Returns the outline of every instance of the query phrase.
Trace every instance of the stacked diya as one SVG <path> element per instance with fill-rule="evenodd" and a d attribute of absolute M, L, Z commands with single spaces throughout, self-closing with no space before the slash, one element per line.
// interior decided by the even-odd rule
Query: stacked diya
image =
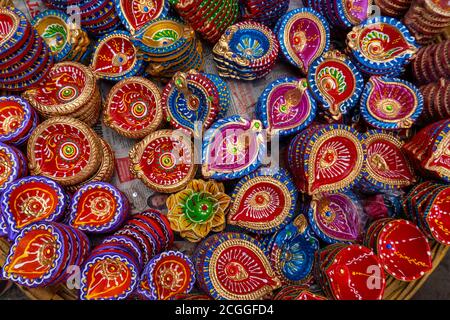
<path fill-rule="evenodd" d="M 450 222 L 448 216 L 449 200 L 448 196 L 450 189 L 447 185 L 430 181 L 426 181 L 417 185 L 412 188 L 403 201 L 403 206 L 404 212 L 408 218 L 416 224 L 428 238 L 432 239 L 442 244 L 446 245 L 450 245 L 450 239 L 448 231 Z"/>
<path fill-rule="evenodd" d="M 373 249 L 386 272 L 397 280 L 406 281 L 412 281 L 418 279 L 428 272 L 432 269 L 432 264 L 430 248 L 426 237 L 416 225 L 409 221 L 401 219 L 384 218 L 377 220 L 370 225 L 365 236 L 365 245 Z"/>
<path fill-rule="evenodd" d="M 403 149 L 418 171 L 425 175 L 448 182 L 450 179 L 450 169 L 448 165 L 448 150 L 450 142 L 450 120 L 441 120 L 441 121 L 431 124 L 419 131 L 411 140 L 404 144 Z"/>
<path fill-rule="evenodd" d="M 273 298 L 273 300 L 299 300 L 314 301 L 318 301 L 327 300 L 327 298 L 319 294 L 312 292 L 308 286 L 299 285 L 290 285 L 282 288 Z"/>
<path fill-rule="evenodd" d="M 203 138 L 202 149 L 202 173 L 205 178 L 211 178 L 217 180 L 230 180 L 244 177 L 259 168 L 262 164 L 266 156 L 266 138 L 263 132 L 262 123 L 258 120 L 251 120 L 237 115 L 236 115 L 217 120 L 206 132 Z"/>
<path fill-rule="evenodd" d="M 189 137 L 173 130 L 159 130 L 150 134 L 132 148 L 129 153 L 130 163 L 130 170 L 133 175 L 140 180 L 150 188 L 156 191 L 166 193 L 172 193 L 182 190 L 193 178 L 197 170 L 193 141 Z"/>
<path fill-rule="evenodd" d="M 444 119 L 448 119 L 450 116 L 450 80 L 442 78 L 438 81 L 420 87 L 424 100 L 424 110 L 420 121 L 426 123 L 433 121 Z"/>
<path fill-rule="evenodd" d="M 27 150 L 27 155 L 29 163 L 29 170 L 32 175 L 41 175 L 52 179 L 68 189 L 71 192 L 77 189 L 83 184 L 92 181 L 106 181 L 112 178 L 114 167 L 113 154 L 109 145 L 102 139 L 100 139 L 94 131 L 84 123 L 76 119 L 67 117 L 55 117 L 41 123 L 35 130 L 28 141 Z"/>
<path fill-rule="evenodd" d="M 143 72 L 143 62 L 141 57 L 138 53 L 138 50 L 133 43 L 130 34 L 127 32 L 119 30 L 107 34 L 98 40 L 95 46 L 95 50 L 92 56 L 90 67 L 97 78 L 114 81 L 119 81 L 125 78 L 135 76 Z"/>
<path fill-rule="evenodd" d="M 49 72 L 53 64 L 54 59 L 51 50 L 45 41 L 41 38 L 36 30 L 32 27 L 30 23 L 22 12 L 12 7 L 0 8 L 0 19 L 2 23 L 0 30 L 0 89 L 12 91 L 21 91 L 37 85 L 45 79 Z"/>
<path fill-rule="evenodd" d="M 88 125 L 92 126 L 97 123 L 100 113 L 102 100 L 98 84 L 92 71 L 82 64 L 75 62 L 61 62 L 54 65 L 50 71 L 47 79 L 38 86 L 23 93 L 23 97 L 33 106 L 44 119 L 61 116 L 65 116 L 75 118 L 84 122 Z"/>
<path fill-rule="evenodd" d="M 378 75 L 397 76 L 403 72 L 405 67 L 418 50 L 418 46 L 414 38 L 403 23 L 393 18 L 381 16 L 368 19 L 361 24 L 355 27 L 347 34 L 347 41 L 348 51 L 355 65 L 363 72 L 368 75 Z"/>
<path fill-rule="evenodd" d="M 192 69 L 199 70 L 203 69 L 203 51 L 201 43 L 197 38 L 193 28 L 180 22 L 179 20 L 172 18 L 167 17 L 163 18 L 154 19 L 133 36 L 133 43 L 140 49 L 144 60 L 150 62 L 145 70 L 145 74 L 152 77 L 164 79 L 170 79 L 178 72 L 186 72 Z"/>
<path fill-rule="evenodd" d="M 378 300 L 382 299 L 386 285 L 386 279 L 380 259 L 369 248 L 359 245 L 334 244 L 326 247 L 316 253 L 316 260 L 315 265 L 316 279 L 321 286 L 328 298 L 339 300 Z"/>
<path fill-rule="evenodd" d="M 103 122 L 119 134 L 128 138 L 141 139 L 153 132 L 161 126 L 163 118 L 163 112 L 161 102 L 161 92 L 158 86 L 151 81 L 141 77 L 132 77 L 123 80 L 114 85 L 109 92 L 103 111 Z"/>
<path fill-rule="evenodd" d="M 239 5 L 238 0 L 169 0 L 170 4 L 174 7 L 176 11 L 186 23 L 193 27 L 205 40 L 213 44 L 215 44 L 228 27 L 236 22 L 239 14 Z"/>
<path fill-rule="evenodd" d="M 221 78 L 213 74 L 199 73 L 194 70 L 192 70 L 187 73 L 178 72 L 164 88 L 161 102 L 165 119 L 170 123 L 173 128 L 182 130 L 197 137 L 202 136 L 204 130 L 208 129 L 216 118 L 221 117 L 226 114 L 231 100 L 230 93 L 228 86 Z"/>
<path fill-rule="evenodd" d="M 352 110 L 357 104 L 363 88 L 364 82 L 361 74 L 351 61 L 345 55 L 338 51 L 330 51 L 325 53 L 317 59 L 309 66 L 308 77 L 308 83 L 313 95 L 319 103 L 324 113 L 324 117 L 330 122 L 341 122 L 344 116 L 350 114 Z"/>
<path fill-rule="evenodd" d="M 181 252 L 177 251 L 165 251 L 153 257 L 145 267 L 141 275 L 140 281 L 137 289 L 137 293 L 140 298 L 150 300 L 170 300 L 174 299 L 180 295 L 188 294 L 193 289 L 196 278 L 194 266 L 190 258 Z"/>
<path fill-rule="evenodd" d="M 147 280 L 143 284 L 140 278 L 141 272 L 146 264 L 150 263 L 153 257 L 168 249 L 173 244 L 173 234 L 165 217 L 161 212 L 152 209 L 135 215 L 120 229 L 112 235 L 105 238 L 101 244 L 94 248 L 84 265 L 81 276 L 80 300 L 110 300 L 125 299 L 136 291 L 146 290 L 150 284 Z M 157 275 L 164 275 L 163 270 L 159 270 Z M 160 287 L 163 283 L 158 278 L 157 282 Z M 173 285 L 177 285 L 176 281 Z"/>
<path fill-rule="evenodd" d="M 342 0 L 321 0 L 317 1 L 307 0 L 303 0 L 303 4 L 307 7 L 310 7 L 319 12 L 328 19 L 327 20 L 334 26 L 341 28 L 349 28 L 360 24 L 370 16 L 372 9 L 372 0 L 361 0 L 349 2 Z"/>
<path fill-rule="evenodd" d="M 382 16 L 383 15 L 393 17 L 403 17 L 410 7 L 413 1 L 414 0 L 374 0 L 374 4 L 380 8 Z"/>
<path fill-rule="evenodd" d="M 2 205 L 2 215 L 6 225 L 9 240 L 14 240 L 21 231 L 30 224 L 43 221 L 52 222 L 62 221 L 69 198 L 60 185 L 50 179 L 39 176 L 30 176 L 21 178 L 9 184 L 3 191 L 0 198 Z"/>
<path fill-rule="evenodd" d="M 416 39 L 418 43 L 423 45 L 432 42 L 432 40 L 450 26 L 450 4 L 444 0 L 439 1 L 433 0 L 414 0 L 404 18 L 404 22 Z"/>
<path fill-rule="evenodd" d="M 288 164 L 293 177 L 299 191 L 312 195 L 324 192 L 341 192 L 349 189 L 357 183 L 361 177 L 361 172 L 365 158 L 363 146 L 360 141 L 359 134 L 353 128 L 343 125 L 313 125 L 304 130 L 292 139 L 288 149 Z"/>
<path fill-rule="evenodd" d="M 243 20 L 250 20 L 258 22 L 268 26 L 273 26 L 277 22 L 280 17 L 286 13 L 289 8 L 290 0 L 249 0 L 242 0 L 238 3 L 240 3 L 241 12 L 241 16 Z"/>
<path fill-rule="evenodd" d="M 317 108 L 317 104 L 311 93 L 306 78 L 300 79 L 290 77 L 284 77 L 271 82 L 265 89 L 259 98 L 256 107 L 256 112 L 257 116 L 261 121 L 268 134 L 273 135 L 288 136 L 298 132 L 304 129 L 312 123 L 316 116 Z"/>
<path fill-rule="evenodd" d="M 327 21 L 319 12 L 309 8 L 300 8 L 291 11 L 280 18 L 275 28 L 275 32 L 280 43 L 281 50 L 282 54 L 287 61 L 293 65 L 299 68 L 303 75 L 307 75 L 308 69 L 313 62 L 325 52 L 329 49 L 330 41 L 330 32 Z"/>
<path fill-rule="evenodd" d="M 31 107 L 27 101 L 22 98 L 15 96 L 2 96 L 0 99 L 0 142 L 2 142 L 10 145 L 19 146 L 23 145 L 29 138 L 31 134 L 38 124 L 38 116 L 35 110 Z"/>
<path fill-rule="evenodd" d="M 363 137 L 362 143 L 365 147 L 366 153 L 366 160 L 362 172 L 362 178 L 359 184 L 360 190 L 369 193 L 374 193 L 387 192 L 393 190 L 397 190 L 412 185 L 415 180 L 415 174 L 409 160 L 402 151 L 403 142 L 394 135 L 382 131 L 374 130 L 369 130 Z"/>
<path fill-rule="evenodd" d="M 360 110 L 362 117 L 366 123 L 375 128 L 387 130 L 392 130 L 409 129 L 417 121 L 423 110 L 424 104 L 423 96 L 417 87 L 411 83 L 397 78 L 393 78 L 378 76 L 371 76 L 363 90 L 360 102 Z"/>
<path fill-rule="evenodd" d="M 83 60 L 90 43 L 88 36 L 84 30 L 79 26 L 66 14 L 60 11 L 54 10 L 46 10 L 34 17 L 32 24 L 39 34 L 49 46 L 56 61 L 65 61 L 63 60 L 78 61 Z"/>
<path fill-rule="evenodd" d="M 197 280 L 199 287 L 213 298 L 217 300 L 258 300 L 281 286 L 280 280 L 275 274 L 266 255 L 256 240 L 242 233 L 220 233 L 211 236 L 198 245 L 193 256 L 194 265 L 196 270 Z"/>
<path fill-rule="evenodd" d="M 80 231 L 69 226 L 63 224 L 52 222 L 39 222 L 25 227 L 14 240 L 2 269 L 2 275 L 5 279 L 9 279 L 20 285 L 27 287 L 45 287 L 52 286 L 66 282 L 71 275 L 67 268 L 78 267 L 82 265 L 89 252 L 89 239 Z"/>
<path fill-rule="evenodd" d="M 130 210 L 130 206 L 127 198 L 123 193 L 111 184 L 102 182 L 91 182 L 84 185 L 73 195 L 71 205 L 68 211 L 67 218 L 65 222 L 69 225 L 88 234 L 101 234 L 110 233 L 117 230 L 125 221 Z"/>
<path fill-rule="evenodd" d="M 0 183 L 0 193 L 1 193 L 14 182 L 14 181 L 27 175 L 28 171 L 26 158 L 22 152 L 18 149 L 14 147 L 4 143 L 0 142 L 0 170 L 1 174 Z"/>
<path fill-rule="evenodd" d="M 450 78 L 450 39 L 437 44 L 433 44 L 425 47 L 420 48 L 412 64 L 413 77 L 419 82 L 424 84 L 438 81 L 441 78 Z"/>
<path fill-rule="evenodd" d="M 230 78 L 245 80 L 252 80 L 262 78 L 269 74 L 274 67 L 278 57 L 279 49 L 279 43 L 274 33 L 267 27 L 259 23 L 251 21 L 244 21 L 236 24 L 228 28 L 214 47 L 213 49 L 214 59 L 220 76 Z"/>

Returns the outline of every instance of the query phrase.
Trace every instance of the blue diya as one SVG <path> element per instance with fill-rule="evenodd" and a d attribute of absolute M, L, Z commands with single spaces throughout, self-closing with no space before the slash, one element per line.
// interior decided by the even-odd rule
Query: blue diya
<path fill-rule="evenodd" d="M 299 79 L 291 77 L 284 77 L 273 82 L 268 85 L 260 97 L 256 106 L 256 114 L 270 134 L 278 134 L 282 136 L 294 134 L 304 129 L 315 119 L 317 106 L 316 102 L 309 90 L 306 79 Z"/>
<path fill-rule="evenodd" d="M 232 200 L 229 212 L 227 216 L 228 225 L 235 225 L 244 228 L 249 231 L 260 234 L 267 234 L 275 232 L 290 222 L 296 209 L 297 197 L 297 190 L 288 171 L 282 168 L 272 169 L 262 169 L 246 176 L 240 180 L 231 194 Z"/>
<path fill-rule="evenodd" d="M 347 42 L 352 58 L 358 62 L 363 71 L 370 74 L 373 69 L 380 72 L 391 73 L 396 70 L 398 70 L 405 66 L 417 51 L 418 46 L 414 38 L 403 23 L 393 18 L 381 16 L 368 19 L 360 25 L 353 28 L 351 32 L 347 35 Z"/>
<path fill-rule="evenodd" d="M 278 22 L 276 28 L 276 33 L 280 43 L 281 51 L 285 58 L 293 65 L 300 68 L 301 72 L 306 75 L 310 64 L 328 50 L 330 45 L 330 32 L 327 21 L 320 13 L 310 8 L 300 8 L 291 11 L 284 15 Z"/>
<path fill-rule="evenodd" d="M 273 235 L 269 243 L 269 258 L 276 273 L 284 284 L 304 284 L 309 282 L 312 278 L 312 273 L 314 262 L 314 256 L 319 248 L 319 242 L 313 234 L 311 229 L 308 225 L 304 215 L 299 215 L 295 220 Z"/>
<path fill-rule="evenodd" d="M 206 132 L 203 139 L 202 150 L 202 173 L 205 177 L 220 180 L 228 180 L 240 178 L 254 171 L 261 166 L 266 153 L 266 145 L 265 138 L 262 132 L 262 123 L 258 120 L 249 120 L 237 115 L 217 120 Z"/>
<path fill-rule="evenodd" d="M 7 7 L 5 8 L 0 8 L 0 20 L 4 22 L 2 29 L 2 34 L 6 35 L 6 38 L 2 38 L 2 43 L 0 47 L 0 58 L 3 58 L 4 56 L 14 52 L 14 50 L 19 49 L 19 46 L 25 42 L 28 35 L 31 29 L 31 27 L 25 15 L 19 10 L 13 7 Z"/>
<path fill-rule="evenodd" d="M 19 151 L 12 147 L 4 143 L 0 143 L 0 172 L 2 172 L 2 178 L 0 184 L 0 194 L 6 189 L 16 180 L 23 176 L 24 172 L 21 171 L 21 164 L 18 153 Z"/>
<path fill-rule="evenodd" d="M 358 70 L 347 57 L 338 51 L 329 51 L 313 62 L 308 71 L 308 83 L 315 98 L 320 102 L 322 107 L 326 110 L 328 116 L 333 120 L 339 120 L 352 109 L 355 107 L 360 97 L 364 85 L 364 81 Z"/>
<path fill-rule="evenodd" d="M 362 94 L 360 105 L 361 114 L 367 123 L 373 127 L 381 129 L 389 130 L 408 129 L 414 124 L 421 114 L 423 110 L 423 97 L 418 88 L 409 82 L 396 78 L 392 78 L 376 76 L 372 76 L 367 83 Z"/>

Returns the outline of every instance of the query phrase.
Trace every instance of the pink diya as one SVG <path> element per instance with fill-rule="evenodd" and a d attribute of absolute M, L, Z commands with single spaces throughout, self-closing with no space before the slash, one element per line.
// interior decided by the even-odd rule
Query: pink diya
<path fill-rule="evenodd" d="M 161 125 L 163 118 L 163 112 L 161 102 L 161 91 L 152 81 L 139 77 L 132 77 L 121 81 L 112 88 L 106 100 L 103 120 L 105 124 L 123 136 L 130 138 L 140 139 L 155 131 Z"/>
<path fill-rule="evenodd" d="M 254 171 L 261 166 L 266 149 L 265 137 L 262 133 L 263 128 L 261 122 L 257 120 L 250 121 L 238 115 L 234 115 L 217 121 L 207 130 L 203 138 L 202 163 L 202 173 L 206 178 L 210 178 L 218 180 L 228 180 L 242 177 Z"/>

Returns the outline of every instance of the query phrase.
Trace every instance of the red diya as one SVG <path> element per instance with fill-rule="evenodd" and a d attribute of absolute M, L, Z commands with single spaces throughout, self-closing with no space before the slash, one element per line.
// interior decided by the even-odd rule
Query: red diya
<path fill-rule="evenodd" d="M 26 162 L 23 155 L 20 150 L 6 144 L 0 142 L 0 192 L 2 192 L 13 182 L 17 179 L 27 174 L 26 166 Z"/>
<path fill-rule="evenodd" d="M 426 221 L 430 232 L 433 238 L 440 243 L 447 245 L 450 245 L 450 212 L 449 214 L 450 203 L 449 202 L 450 188 L 446 188 L 433 195 L 424 213 L 424 218 Z"/>
<path fill-rule="evenodd" d="M 275 275 L 266 256 L 255 240 L 245 234 L 237 233 L 222 233 L 213 238 L 212 243 L 208 243 L 208 239 L 201 245 L 206 246 L 203 254 L 196 259 L 203 262 L 197 265 L 201 268 L 197 272 L 197 277 L 201 285 L 214 299 L 223 300 L 254 300 L 259 299 L 281 286 L 280 280 Z"/>
<path fill-rule="evenodd" d="M 49 177 L 64 186 L 74 185 L 85 180 L 94 174 L 99 167 L 101 162 L 99 155 L 101 154 L 99 138 L 94 131 L 81 121 L 67 117 L 56 117 L 47 120 L 38 126 L 29 139 L 27 149 L 27 155 L 29 162 L 29 167 L 31 174 Z"/>
<path fill-rule="evenodd" d="M 145 268 L 143 272 L 146 275 L 149 287 L 147 296 L 152 300 L 171 300 L 178 294 L 188 294 L 192 289 L 195 282 L 195 272 L 194 267 L 190 259 L 182 253 L 177 251 L 166 251 L 154 257 Z"/>
<path fill-rule="evenodd" d="M 73 196 L 67 223 L 80 230 L 90 233 L 99 234 L 112 232 L 119 228 L 128 216 L 129 206 L 127 198 L 115 187 L 107 183 L 99 182 L 91 182 L 80 188 Z"/>
<path fill-rule="evenodd" d="M 40 221 L 58 221 L 63 217 L 69 198 L 58 184 L 48 178 L 36 176 L 20 178 L 8 186 L 1 195 L 2 212 L 8 224 L 10 238 L 14 239 L 18 232 L 25 227 L 33 223 Z"/>
<path fill-rule="evenodd" d="M 418 279 L 428 272 L 432 269 L 432 264 L 430 248 L 429 244 L 425 236 L 416 225 L 406 220 L 401 219 L 384 221 L 384 225 L 377 235 L 376 251 L 381 263 L 387 272 L 395 278 L 404 281 L 412 281 Z"/>
<path fill-rule="evenodd" d="M 309 290 L 307 286 L 295 285 L 291 285 L 282 288 L 276 295 L 272 300 L 305 300 L 314 301 L 327 300 L 327 298 L 321 295 L 314 293 Z"/>
<path fill-rule="evenodd" d="M 27 139 L 37 124 L 37 115 L 35 112 L 25 100 L 19 97 L 11 96 L 0 97 L 0 142 L 2 142 L 14 145 L 20 145 Z"/>
<path fill-rule="evenodd" d="M 103 112 L 104 116 L 103 120 L 106 125 L 125 137 L 138 139 L 143 138 L 157 129 L 161 124 L 163 119 L 163 115 L 161 103 L 161 91 L 152 81 L 139 77 L 132 77 L 121 81 L 112 88 L 106 100 L 105 108 Z"/>
<path fill-rule="evenodd" d="M 131 34 L 135 34 L 137 32 L 146 25 L 153 20 L 167 15 L 169 10 L 169 0 L 151 0 L 143 2 L 139 0 L 120 0 L 115 2 L 116 11 L 119 17 L 124 25 Z"/>
<path fill-rule="evenodd" d="M 169 193 L 176 192 L 184 188 L 187 184 L 194 176 L 196 172 L 196 166 L 194 162 L 194 148 L 190 138 L 171 130 L 159 130 L 149 135 L 131 149 L 129 155 L 131 163 L 130 170 L 136 178 L 140 179 L 150 188 L 159 192 Z"/>

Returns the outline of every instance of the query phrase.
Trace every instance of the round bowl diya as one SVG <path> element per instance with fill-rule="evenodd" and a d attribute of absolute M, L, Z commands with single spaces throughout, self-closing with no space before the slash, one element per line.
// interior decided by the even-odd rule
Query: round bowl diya
<path fill-rule="evenodd" d="M 0 97 L 0 142 L 16 145 L 21 143 L 28 138 L 37 123 L 37 116 L 35 112 L 25 100 L 19 97 L 11 96 Z"/>
<path fill-rule="evenodd" d="M 131 34 L 133 35 L 146 25 L 154 20 L 167 15 L 169 11 L 169 0 L 152 0 L 144 2 L 137 0 L 120 0 L 115 2 L 114 0 L 116 12 L 122 23 Z"/>
<path fill-rule="evenodd" d="M 165 118 L 174 128 L 186 130 L 187 132 L 192 133 L 196 136 L 201 136 L 203 131 L 211 126 L 212 123 L 221 111 L 219 92 L 214 82 L 210 80 L 207 76 L 197 72 L 194 69 L 187 73 L 177 73 L 166 86 L 163 91 L 162 104 Z"/>
<path fill-rule="evenodd" d="M 415 180 L 415 173 L 408 159 L 402 151 L 403 142 L 393 135 L 375 130 L 370 130 L 364 136 L 362 142 L 365 146 L 366 154 L 366 160 L 362 172 L 362 179 L 360 183 L 364 190 L 375 192 L 395 190 L 409 186 L 413 184 Z"/>
<path fill-rule="evenodd" d="M 304 215 L 298 215 L 295 220 L 273 235 L 269 241 L 267 248 L 269 259 L 274 270 L 277 275 L 281 280 L 283 284 L 303 284 L 311 282 L 314 262 L 314 257 L 316 252 L 319 248 L 319 242 L 308 226 Z"/>
<path fill-rule="evenodd" d="M 99 157 L 101 151 L 99 139 L 93 130 L 81 121 L 67 117 L 56 117 L 45 121 L 38 126 L 29 139 L 27 149 L 27 155 L 29 162 L 29 167 L 31 174 L 49 177 L 64 186 L 74 185 L 85 180 L 94 174 L 99 167 L 101 160 Z"/>
<path fill-rule="evenodd" d="M 388 274 L 401 281 L 412 281 L 418 279 L 428 272 L 432 269 L 432 264 L 430 247 L 426 237 L 417 226 L 409 221 L 401 219 L 385 219 L 382 224 L 382 228 L 374 234 L 375 242 L 374 246 L 381 263 Z"/>
<path fill-rule="evenodd" d="M 3 214 L 8 224 L 10 232 L 9 236 L 12 240 L 19 231 L 30 224 L 40 221 L 57 221 L 62 219 L 69 199 L 62 188 L 52 180 L 44 177 L 34 176 L 30 176 L 16 180 L 9 185 L 0 196 Z"/>
<path fill-rule="evenodd" d="M 235 187 L 231 195 L 231 203 L 230 210 L 227 216 L 227 221 L 229 225 L 235 225 L 243 228 L 251 232 L 261 234 L 269 234 L 279 230 L 289 223 L 295 213 L 297 201 L 297 191 L 294 183 L 288 171 L 282 168 L 278 168 L 271 171 L 262 169 L 246 176 L 239 181 Z"/>
<path fill-rule="evenodd" d="M 332 298 L 338 300 L 378 300 L 382 299 L 386 285 L 386 279 L 381 262 L 371 249 L 360 245 L 346 245 L 338 244 L 338 245 L 326 247 L 319 252 L 320 257 L 316 263 L 320 271 L 321 282 L 324 290 Z"/>
<path fill-rule="evenodd" d="M 119 228 L 127 218 L 129 209 L 128 201 L 124 195 L 115 187 L 107 183 L 99 182 L 92 182 L 84 185 L 74 194 L 70 208 L 67 223 L 72 226 L 87 233 L 101 234 L 105 233 L 109 233 Z"/>
<path fill-rule="evenodd" d="M 132 77 L 121 81 L 112 87 L 108 95 L 103 113 L 104 115 L 103 121 L 108 126 L 120 134 L 128 138 L 141 139 L 159 128 L 163 119 L 163 112 L 161 102 L 161 91 L 152 81 L 139 77 Z"/>
<path fill-rule="evenodd" d="M 318 12 L 310 8 L 300 8 L 290 11 L 286 14 L 277 22 L 276 29 L 276 33 L 280 42 L 281 50 L 284 57 L 293 65 L 299 68 L 303 75 L 307 75 L 308 69 L 314 60 L 321 56 L 324 52 L 328 51 L 330 44 L 330 31 L 326 19 Z"/>
<path fill-rule="evenodd" d="M 172 130 L 160 130 L 150 134 L 143 140 L 134 146 L 130 151 L 129 156 L 131 163 L 130 170 L 136 178 L 140 179 L 150 188 L 158 192 L 171 193 L 176 192 L 184 188 L 195 175 L 197 168 L 194 160 L 194 148 L 190 138 L 179 134 Z"/>
<path fill-rule="evenodd" d="M 258 120 L 249 120 L 238 115 L 234 115 L 217 121 L 207 130 L 203 138 L 202 151 L 202 173 L 204 177 L 219 180 L 227 180 L 240 178 L 254 171 L 261 166 L 266 149 L 266 142 L 262 130 L 263 130 L 262 123 Z"/>
<path fill-rule="evenodd" d="M 321 125 L 311 126 L 297 135 L 291 142 L 288 151 L 288 164 L 298 189 L 302 192 L 311 195 L 319 194 L 323 192 L 341 192 L 347 190 L 357 183 L 361 177 L 361 172 L 364 161 L 364 150 L 360 140 L 359 135 L 353 128 L 343 125 L 338 125 Z"/>
<path fill-rule="evenodd" d="M 195 274 L 194 265 L 188 257 L 182 253 L 177 251 L 166 251 L 154 257 L 148 264 L 142 274 L 146 276 L 149 290 L 147 295 L 150 300 L 171 300 L 178 294 L 187 294 L 193 289 L 195 281 Z"/>
<path fill-rule="evenodd" d="M 358 70 L 346 56 L 338 51 L 329 51 L 314 61 L 311 65 L 308 72 L 308 82 L 312 93 L 332 120 L 339 120 L 352 109 L 353 109 L 359 100 L 364 85 L 364 81 Z"/>
<path fill-rule="evenodd" d="M 172 194 L 167 200 L 168 213 L 167 217 L 170 222 L 170 228 L 174 231 L 179 232 L 181 237 L 193 242 L 197 242 L 206 237 L 211 231 L 216 232 L 224 231 L 226 224 L 226 216 L 230 202 L 230 198 L 225 192 L 224 185 L 211 180 L 207 181 L 194 179 L 188 183 L 185 189 L 176 194 Z"/>
<path fill-rule="evenodd" d="M 387 74 L 403 68 L 417 51 L 418 47 L 413 37 L 403 23 L 393 18 L 380 16 L 368 19 L 361 24 L 355 27 L 347 34 L 347 44 L 355 61 L 366 71 L 372 71 L 379 74 Z"/>
<path fill-rule="evenodd" d="M 201 246 L 202 253 L 196 257 L 197 261 L 197 278 L 203 288 L 216 300 L 257 300 L 270 293 L 274 290 L 280 287 L 281 283 L 274 273 L 266 256 L 256 240 L 242 233 L 222 233 L 212 237 L 211 241 L 206 240 Z"/>
<path fill-rule="evenodd" d="M 367 219 L 363 212 L 363 208 L 358 199 L 353 193 L 348 192 L 344 193 L 323 194 L 313 197 L 310 204 L 308 212 L 308 218 L 311 226 L 315 233 L 324 241 L 328 243 L 338 243 L 343 242 L 350 243 L 357 242 L 362 239 L 364 229 L 364 225 Z"/>
<path fill-rule="evenodd" d="M 299 132 L 308 126 L 315 119 L 317 108 L 316 102 L 308 88 L 308 84 L 306 79 L 299 79 L 291 77 L 285 77 L 274 81 L 267 86 L 258 100 L 256 107 L 256 113 L 269 134 L 275 135 L 286 136 Z"/>
<path fill-rule="evenodd" d="M 49 76 L 44 83 L 40 86 L 26 91 L 23 95 L 28 101 L 43 117 L 48 118 L 58 116 L 69 116 L 80 118 L 89 114 L 94 110 L 99 108 L 100 93 L 96 81 L 95 77 L 91 70 L 82 64 L 75 62 L 61 62 L 54 65 L 50 71 Z"/>
<path fill-rule="evenodd" d="M 414 124 L 421 114 L 423 109 L 423 97 L 417 87 L 410 83 L 400 79 L 376 76 L 372 76 L 367 83 L 361 97 L 360 108 L 362 116 L 368 124 L 376 128 L 389 130 L 408 129 Z"/>
<path fill-rule="evenodd" d="M 138 55 L 137 49 L 134 45 L 129 34 L 124 31 L 113 31 L 100 39 L 95 47 L 95 51 L 93 55 L 92 61 L 90 66 L 95 75 L 99 78 L 115 81 L 119 81 L 125 78 L 137 75 L 141 70 L 142 64 L 142 60 Z"/>
<path fill-rule="evenodd" d="M 3 22 L 0 28 L 1 41 L 0 42 L 0 58 L 3 58 L 17 49 L 26 41 L 31 29 L 28 21 L 24 14 L 19 10 L 13 7 L 9 6 L 10 7 L 0 8 L 0 20 Z"/>

